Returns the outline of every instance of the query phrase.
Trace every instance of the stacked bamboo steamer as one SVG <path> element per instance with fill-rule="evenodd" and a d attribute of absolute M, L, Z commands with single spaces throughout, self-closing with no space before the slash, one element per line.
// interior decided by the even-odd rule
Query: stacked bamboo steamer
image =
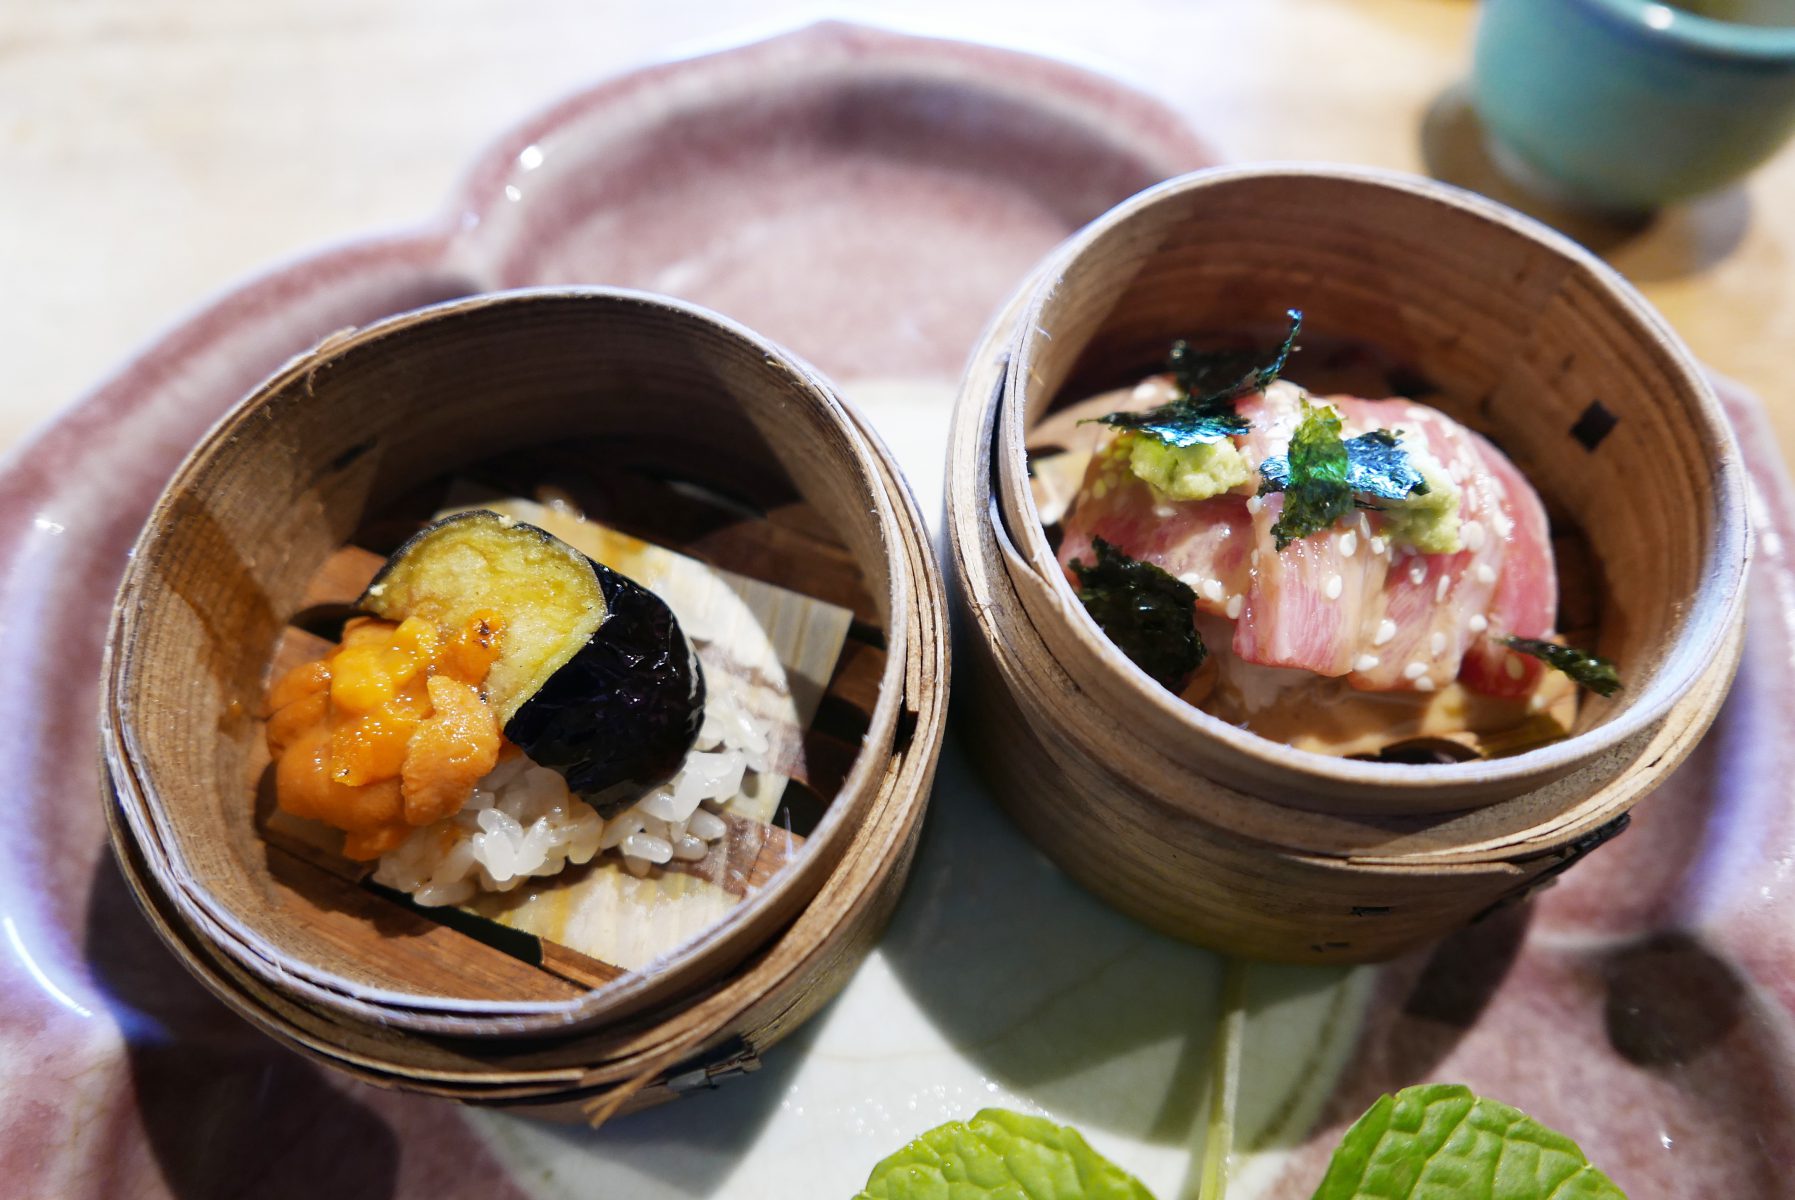
<path fill-rule="evenodd" d="M 174 477 L 136 545 L 108 641 L 102 733 L 115 849 L 126 877 L 153 924 L 191 971 L 238 1012 L 295 1049 L 380 1084 L 594 1120 L 742 1069 L 836 992 L 887 920 L 907 871 L 944 728 L 947 656 L 939 578 L 919 515 L 889 454 L 825 381 L 786 352 L 713 313 L 662 298 L 614 289 L 560 289 L 476 297 L 338 335 L 284 367 L 216 426 Z M 812 545 L 835 577 L 858 581 L 868 638 L 884 659 L 860 716 L 861 738 L 803 849 L 710 930 L 647 968 L 577 984 L 418 916 L 271 847 L 257 815 L 262 691 L 274 646 L 323 564 L 365 523 L 426 483 L 481 460 L 573 445 L 597 447 L 591 472 L 640 470 L 715 489 L 750 510 L 826 514 L 826 532 L 797 534 L 745 516 L 735 538 L 778 537 L 777 554 Z"/>
<path fill-rule="evenodd" d="M 888 919 L 907 871 L 944 728 L 947 656 L 939 578 L 913 502 L 887 452 L 822 379 L 782 350 L 711 313 L 638 292 L 569 289 L 474 298 L 338 336 L 281 370 L 215 428 L 168 486 L 132 556 L 108 646 L 103 737 L 116 854 L 150 921 L 190 970 L 236 1010 L 293 1048 L 380 1085 L 593 1120 L 741 1071 L 836 992 Z M 1549 878 L 1623 825 L 1629 808 L 1685 756 L 1715 715 L 1740 654 L 1747 539 L 1743 473 L 1724 418 L 1687 354 L 1626 284 L 1574 245 L 1497 206 L 1429 182 L 1340 167 L 1205 171 L 1145 192 L 1080 233 L 1028 279 L 975 353 L 951 429 L 947 532 L 970 677 L 963 712 L 969 748 L 1010 815 L 1073 876 L 1111 903 L 1170 933 L 1256 958 L 1344 962 L 1385 957 L 1432 939 Z M 617 462 L 690 476 L 763 512 L 789 501 L 833 525 L 829 554 L 865 588 L 867 626 L 884 657 L 857 749 L 801 855 L 710 932 L 649 969 L 572 988 L 488 947 L 300 894 L 256 826 L 257 713 L 272 648 L 321 567 L 364 521 L 425 480 L 498 453 L 577 442 L 604 446 L 595 473 Z M 1614 703 L 1587 703 L 1575 737 L 1507 759 L 1433 767 L 1342 761 L 1278 747 L 1216 721 L 1158 688 L 1102 636 L 1059 571 L 1028 487 L 1027 436 L 1056 407 L 1151 370 L 1173 338 L 1264 323 L 1289 306 L 1304 309 L 1310 330 L 1373 345 L 1438 386 L 1448 413 L 1497 439 L 1593 553 L 1599 651 L 1623 664 L 1629 687 Z M 454 970 L 423 969 L 439 944 Z"/>
<path fill-rule="evenodd" d="M 1169 933 L 1247 956 L 1307 962 L 1377 960 L 1427 942 L 1530 890 L 1624 827 L 1629 809 L 1684 757 L 1715 716 L 1740 656 L 1748 534 L 1743 466 L 1720 408 L 1688 353 L 1626 282 L 1575 244 L 1500 206 L 1428 180 L 1349 168 L 1296 166 L 1203 171 L 1143 192 L 1072 238 L 1021 290 L 976 351 L 956 409 L 949 462 L 948 520 L 963 647 L 969 745 L 993 791 L 1019 825 L 1071 875 L 1112 904 Z M 1507 758 L 1430 766 L 1335 759 L 1272 743 L 1207 715 L 1159 687 L 1113 646 L 1084 610 L 1055 558 L 1029 485 L 1028 434 L 1056 408 L 1155 372 L 1175 338 L 1275 326 L 1287 307 L 1305 312 L 1305 334 L 1370 346 L 1437 390 L 1428 400 L 1498 442 L 1543 495 L 1559 532 L 1587 546 L 1597 651 L 1621 664 L 1628 686 L 1613 701 L 1585 700 L 1572 738 Z M 1300 353 L 1286 374 L 1307 384 Z"/>

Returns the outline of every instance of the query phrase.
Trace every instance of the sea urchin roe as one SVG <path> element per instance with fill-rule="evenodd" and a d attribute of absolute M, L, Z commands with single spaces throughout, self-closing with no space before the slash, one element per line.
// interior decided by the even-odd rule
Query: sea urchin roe
<path fill-rule="evenodd" d="M 357 859 L 373 859 L 403 841 L 412 828 L 454 814 L 468 798 L 475 782 L 495 765 L 503 742 L 497 718 L 480 689 L 499 653 L 504 621 L 493 612 L 479 612 L 460 629 L 448 632 L 417 616 L 398 623 L 363 617 L 348 622 L 340 643 L 326 658 L 292 669 L 269 689 L 267 739 L 276 763 L 276 793 L 280 807 L 296 816 L 320 820 L 346 832 L 344 854 Z"/>

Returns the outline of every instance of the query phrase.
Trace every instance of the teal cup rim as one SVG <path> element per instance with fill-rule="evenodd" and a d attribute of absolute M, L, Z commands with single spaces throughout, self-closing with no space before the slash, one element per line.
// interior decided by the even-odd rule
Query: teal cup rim
<path fill-rule="evenodd" d="M 1693 50 L 1721 58 L 1795 66 L 1795 27 L 1734 22 L 1695 13 L 1658 0 L 1582 0 L 1587 5 L 1643 36 L 1648 41 L 1673 50 Z"/>

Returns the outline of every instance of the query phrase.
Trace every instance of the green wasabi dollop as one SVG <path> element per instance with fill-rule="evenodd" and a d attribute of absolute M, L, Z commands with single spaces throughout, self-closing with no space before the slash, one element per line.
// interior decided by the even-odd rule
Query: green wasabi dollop
<path fill-rule="evenodd" d="M 1416 492 L 1399 501 L 1379 503 L 1383 513 L 1382 535 L 1395 543 L 1411 546 L 1425 554 L 1453 554 L 1464 548 L 1460 515 L 1461 490 L 1431 456 L 1417 449 L 1411 449 L 1410 460 L 1428 485 L 1424 492 Z"/>
<path fill-rule="evenodd" d="M 1118 450 L 1125 450 L 1131 472 L 1167 499 L 1183 501 L 1205 500 L 1242 487 L 1255 477 L 1246 458 L 1230 439 L 1175 447 L 1155 438 L 1125 431 L 1119 438 Z"/>

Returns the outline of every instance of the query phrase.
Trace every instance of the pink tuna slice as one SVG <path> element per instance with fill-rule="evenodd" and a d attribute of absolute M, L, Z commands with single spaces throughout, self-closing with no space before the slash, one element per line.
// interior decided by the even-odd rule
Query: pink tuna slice
<path fill-rule="evenodd" d="M 1337 395 L 1326 400 L 1344 419 L 1344 437 L 1386 428 L 1421 446 L 1459 483 L 1465 547 L 1457 553 L 1429 555 L 1389 545 L 1379 536 L 1385 519 L 1373 511 L 1355 514 L 1278 552 L 1271 531 L 1283 507 L 1281 494 L 1253 503 L 1245 492 L 1194 502 L 1167 501 L 1129 472 L 1124 457 L 1098 450 L 1066 524 L 1059 561 L 1091 560 L 1093 538 L 1102 537 L 1123 552 L 1165 568 L 1197 590 L 1199 611 L 1237 618 L 1232 650 L 1244 661 L 1347 678 L 1352 687 L 1368 690 L 1434 690 L 1461 676 L 1472 689 L 1501 696 L 1526 695 L 1536 683 L 1540 665 L 1495 641 L 1501 635 L 1543 636 L 1552 628 L 1557 592 L 1545 512 L 1531 487 L 1507 459 L 1484 439 L 1432 408 L 1402 399 L 1372 401 Z M 1254 469 L 1265 457 L 1284 452 L 1300 415 L 1301 390 L 1276 384 L 1237 406 L 1253 427 L 1238 443 Z M 1233 615 L 1225 611 L 1236 594 L 1244 598 Z"/>
<path fill-rule="evenodd" d="M 1188 583 L 1196 592 L 1199 611 L 1225 616 L 1228 599 L 1245 591 L 1250 579 L 1249 557 L 1255 541 L 1245 495 L 1226 495 L 1203 501 L 1171 501 L 1158 498 L 1151 487 L 1131 474 L 1125 456 L 1109 453 L 1113 441 L 1093 456 L 1075 505 L 1068 518 L 1058 558 L 1076 588 L 1077 581 L 1070 568 L 1073 561 L 1095 562 L 1094 539 L 1101 538 L 1134 558 L 1151 562 Z"/>

